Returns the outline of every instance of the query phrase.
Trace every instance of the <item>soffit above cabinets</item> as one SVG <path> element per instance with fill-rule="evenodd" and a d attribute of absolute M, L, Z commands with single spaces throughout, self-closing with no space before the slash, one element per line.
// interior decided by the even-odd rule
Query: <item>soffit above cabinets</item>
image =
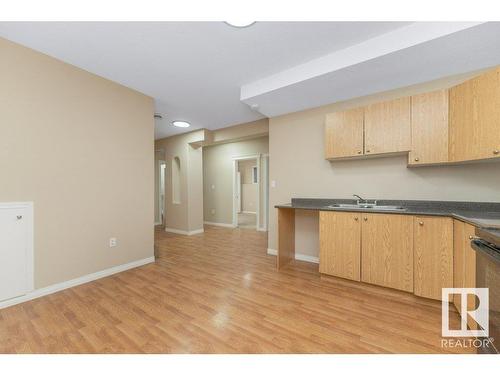
<path fill-rule="evenodd" d="M 500 22 L 417 22 L 384 34 L 358 44 L 297 66 L 246 85 L 241 87 L 241 100 L 251 106 L 258 106 L 258 111 L 266 116 L 271 117 L 315 107 L 423 83 L 446 77 L 491 67 L 500 64 Z"/>

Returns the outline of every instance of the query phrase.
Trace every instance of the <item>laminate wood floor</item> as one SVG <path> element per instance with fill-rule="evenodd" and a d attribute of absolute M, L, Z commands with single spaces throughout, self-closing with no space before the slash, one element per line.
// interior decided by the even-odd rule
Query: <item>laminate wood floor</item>
<path fill-rule="evenodd" d="M 278 272 L 275 268 L 275 257 L 267 255 L 267 234 L 253 230 L 206 227 L 206 233 L 189 237 L 171 234 L 156 228 L 156 249 L 158 257 L 156 263 L 134 269 L 15 306 L 0 310 L 0 352 L 7 353 L 429 353 L 444 352 L 440 346 L 441 310 L 439 302 L 419 298 L 410 294 L 347 281 L 320 277 L 314 264 L 298 262 Z M 450 317 L 458 323 L 457 314 Z"/>

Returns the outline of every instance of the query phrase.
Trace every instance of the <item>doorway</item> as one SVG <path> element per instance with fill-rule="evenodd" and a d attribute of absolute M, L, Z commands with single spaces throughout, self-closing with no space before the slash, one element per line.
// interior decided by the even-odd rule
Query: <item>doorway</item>
<path fill-rule="evenodd" d="M 158 177 L 159 175 L 158 182 L 158 225 L 165 225 L 165 189 L 166 167 L 166 162 L 161 159 L 158 163 Z"/>
<path fill-rule="evenodd" d="M 267 217 L 261 218 L 260 212 L 266 212 L 267 208 L 267 191 L 266 187 L 267 181 L 267 155 L 257 155 L 237 157 L 233 158 L 233 227 L 252 229 L 263 231 L 267 231 Z M 265 173 L 261 173 L 262 168 Z"/>

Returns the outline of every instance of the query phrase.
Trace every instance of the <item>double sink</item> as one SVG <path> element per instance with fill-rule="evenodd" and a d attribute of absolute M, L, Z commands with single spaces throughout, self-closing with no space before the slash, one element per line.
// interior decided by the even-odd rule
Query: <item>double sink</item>
<path fill-rule="evenodd" d="M 326 206 L 326 208 L 334 209 L 335 208 L 346 209 L 361 210 L 366 211 L 364 210 L 371 209 L 381 211 L 392 211 L 396 210 L 403 211 L 407 210 L 407 208 L 401 206 L 383 205 L 361 204 L 334 204 Z"/>
<path fill-rule="evenodd" d="M 377 201 L 370 202 L 362 198 L 357 195 L 353 195 L 358 198 L 357 204 L 334 204 L 326 206 L 325 208 L 334 209 L 361 210 L 365 211 L 371 209 L 375 211 L 404 211 L 408 208 L 402 206 L 392 205 L 377 205 Z"/>

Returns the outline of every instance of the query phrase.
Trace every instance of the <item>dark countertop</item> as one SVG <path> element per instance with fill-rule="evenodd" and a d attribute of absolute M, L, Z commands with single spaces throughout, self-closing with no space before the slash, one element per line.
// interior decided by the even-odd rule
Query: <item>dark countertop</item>
<path fill-rule="evenodd" d="M 415 215 L 444 216 L 451 217 L 468 223 L 481 228 L 496 228 L 496 231 L 500 232 L 500 203 L 480 202 L 433 201 L 405 200 L 377 200 L 377 205 L 389 205 L 402 206 L 406 208 L 405 210 L 391 210 L 336 208 L 326 207 L 333 204 L 355 204 L 357 200 L 345 199 L 321 199 L 299 198 L 292 198 L 292 202 L 288 204 L 276 205 L 275 208 L 287 208 L 322 211 L 335 211 L 358 212 Z"/>

